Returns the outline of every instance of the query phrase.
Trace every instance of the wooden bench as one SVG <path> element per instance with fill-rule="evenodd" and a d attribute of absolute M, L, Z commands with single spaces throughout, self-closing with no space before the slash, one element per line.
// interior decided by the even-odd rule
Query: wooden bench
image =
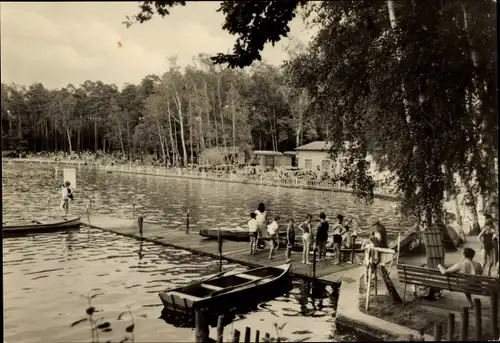
<path fill-rule="evenodd" d="M 493 294 L 500 295 L 500 280 L 492 277 L 471 275 L 469 274 L 456 273 L 444 275 L 438 270 L 402 264 L 397 264 L 397 269 L 400 282 L 405 283 L 404 296 L 406 295 L 406 285 L 409 284 L 426 286 L 454 292 L 458 292 L 469 293 L 475 295 L 492 296 Z"/>

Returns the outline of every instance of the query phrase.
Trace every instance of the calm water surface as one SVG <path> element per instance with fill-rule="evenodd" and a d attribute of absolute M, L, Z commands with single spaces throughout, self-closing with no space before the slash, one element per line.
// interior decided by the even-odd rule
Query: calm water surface
<path fill-rule="evenodd" d="M 70 324 L 84 316 L 88 300 L 83 296 L 93 290 L 100 295 L 91 301 L 101 311 L 97 315 L 109 320 L 114 328 L 112 332 L 102 334 L 100 341 L 120 341 L 123 337 L 124 328 L 130 324 L 129 319 L 116 320 L 119 314 L 129 307 L 134 314 L 136 342 L 160 342 L 193 341 L 193 330 L 160 320 L 162 306 L 157 293 L 166 288 L 178 286 L 217 271 L 217 261 L 179 250 L 137 241 L 109 233 L 82 228 L 78 231 L 35 235 L 3 239 L 3 250 L 5 338 L 7 342 L 91 342 L 91 337 L 86 322 L 71 328 Z M 77 171 L 78 186 L 72 206 L 73 213 L 81 213 L 87 205 L 87 198 L 92 194 L 95 211 L 121 217 L 131 217 L 134 195 L 138 204 L 137 212 L 145 215 L 147 221 L 161 223 L 168 229 L 183 229 L 184 213 L 189 207 L 193 232 L 202 227 L 230 227 L 242 223 L 258 202 L 264 201 L 271 211 L 286 216 L 303 217 L 307 212 L 316 213 L 322 210 L 333 217 L 338 211 L 357 217 L 362 224 L 375 212 L 395 234 L 398 224 L 391 202 L 377 202 L 371 207 L 355 204 L 347 195 L 325 192 L 191 180 L 114 173 L 110 174 L 83 169 Z M 292 340 L 344 340 L 353 338 L 334 336 L 334 299 L 326 298 L 320 307 L 301 292 L 301 281 L 296 281 L 294 290 L 288 295 L 258 306 L 256 310 L 239 317 L 225 329 L 227 333 L 236 328 L 244 332 L 245 325 L 275 334 L 273 324 L 287 322 L 281 334 Z M 61 178 L 61 170 L 57 177 L 53 165 L 3 165 L 3 221 L 26 220 L 43 217 L 56 211 L 59 199 L 57 195 L 57 183 Z M 235 265 L 227 265 L 226 268 L 245 268 Z M 46 200 L 51 197 L 49 211 Z"/>

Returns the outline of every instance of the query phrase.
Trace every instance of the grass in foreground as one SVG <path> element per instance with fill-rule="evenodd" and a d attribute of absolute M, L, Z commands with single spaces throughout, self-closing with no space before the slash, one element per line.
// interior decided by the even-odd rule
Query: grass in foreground
<path fill-rule="evenodd" d="M 432 336 L 434 335 L 434 323 L 442 324 L 442 339 L 445 339 L 448 331 L 447 316 L 450 311 L 443 309 L 431 309 L 416 302 L 408 303 L 403 306 L 393 304 L 391 296 L 385 295 L 371 296 L 369 310 L 365 310 L 365 295 L 360 297 L 359 307 L 360 311 L 378 318 L 416 330 Z M 483 339 L 493 339 L 491 332 L 491 317 L 483 315 L 482 322 L 482 333 Z M 461 325 L 459 313 L 455 313 L 454 341 L 460 338 Z M 474 312 L 470 309 L 469 316 L 469 339 L 474 338 L 475 329 L 474 322 Z"/>

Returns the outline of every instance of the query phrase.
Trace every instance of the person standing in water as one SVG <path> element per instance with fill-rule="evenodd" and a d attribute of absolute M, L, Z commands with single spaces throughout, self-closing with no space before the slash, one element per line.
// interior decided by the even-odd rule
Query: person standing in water
<path fill-rule="evenodd" d="M 61 187 L 60 194 L 61 192 L 61 202 L 60 206 L 61 210 L 61 213 L 63 217 L 67 216 L 69 209 L 69 200 L 73 198 L 72 193 L 70 186 L 71 185 L 69 181 L 66 181 Z"/>
<path fill-rule="evenodd" d="M 303 246 L 302 259 L 302 263 L 306 264 L 310 264 L 309 259 L 310 248 L 312 244 L 312 231 L 311 224 L 312 216 L 308 213 L 305 221 L 300 224 L 299 224 L 298 228 L 302 231 L 302 240 Z"/>
<path fill-rule="evenodd" d="M 268 221 L 267 218 L 267 214 L 264 203 L 259 203 L 258 208 L 255 212 L 258 225 L 257 238 L 257 247 L 260 248 L 264 248 L 266 245 L 264 240 L 267 238 L 267 225 Z"/>
<path fill-rule="evenodd" d="M 279 245 L 279 225 L 278 223 L 280 219 L 279 215 L 275 215 L 272 222 L 267 227 L 267 231 L 269 235 L 270 245 L 269 260 L 273 259 L 273 254 L 276 249 Z"/>
<path fill-rule="evenodd" d="M 258 223 L 256 219 L 256 215 L 253 211 L 250 215 L 250 219 L 248 222 L 248 226 L 250 241 L 250 254 L 254 255 L 257 249 L 257 239 Z"/>
<path fill-rule="evenodd" d="M 326 214 L 322 211 L 319 216 L 320 220 L 320 222 L 317 227 L 316 236 L 316 242 L 319 254 L 318 253 L 319 261 L 323 261 L 326 257 L 326 246 L 328 238 L 329 224 L 326 220 Z"/>
<path fill-rule="evenodd" d="M 286 240 L 287 239 L 286 251 L 286 255 L 287 263 L 291 262 L 292 260 L 291 256 L 291 252 L 295 244 L 295 233 L 294 220 L 292 217 L 287 228 Z"/>
<path fill-rule="evenodd" d="M 485 272 L 486 276 L 491 276 L 491 270 L 495 263 L 495 248 L 493 240 L 494 232 L 494 227 L 493 220 L 491 216 L 487 215 L 485 223 L 483 230 L 479 233 L 478 238 L 482 245 L 482 267 Z"/>

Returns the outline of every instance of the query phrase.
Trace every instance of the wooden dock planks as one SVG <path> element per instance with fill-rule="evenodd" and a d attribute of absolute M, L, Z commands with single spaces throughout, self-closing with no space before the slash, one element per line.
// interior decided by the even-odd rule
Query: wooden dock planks
<path fill-rule="evenodd" d="M 143 239 L 154 243 L 181 249 L 215 258 L 219 257 L 218 245 L 216 240 L 204 238 L 195 230 L 187 233 L 183 230 L 168 230 L 159 225 L 143 222 Z M 260 250 L 252 256 L 249 252 L 249 244 L 245 242 L 224 241 L 222 248 L 223 259 L 251 267 L 274 266 L 286 263 L 285 250 L 283 246 L 275 252 L 273 260 L 269 260 L 269 249 Z M 81 221 L 83 225 L 107 231 L 137 239 L 141 239 L 136 220 L 117 218 L 107 215 L 93 214 L 89 215 L 84 214 Z M 338 265 L 333 264 L 331 260 L 316 262 L 316 277 L 320 280 L 330 284 L 340 281 L 346 272 L 359 266 L 355 264 L 345 263 Z M 313 276 L 312 265 L 301 264 L 302 253 L 293 251 L 292 256 L 292 275 L 302 278 L 309 278 Z"/>

